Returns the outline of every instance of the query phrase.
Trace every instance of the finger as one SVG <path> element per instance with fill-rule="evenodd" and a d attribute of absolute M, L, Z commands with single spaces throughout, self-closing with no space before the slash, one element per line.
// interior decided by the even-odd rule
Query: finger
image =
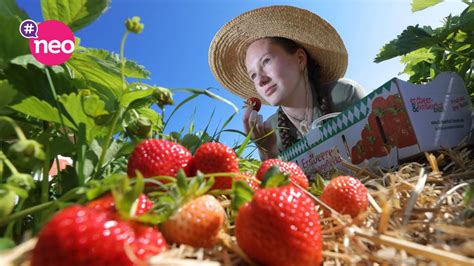
<path fill-rule="evenodd" d="M 267 134 L 273 130 L 273 128 L 270 121 L 268 120 L 264 122 L 264 128 L 265 134 Z"/>
<path fill-rule="evenodd" d="M 245 133 L 247 133 L 248 134 L 250 130 L 249 123 L 249 117 L 251 113 L 252 110 L 250 109 L 246 109 L 243 116 L 243 122 Z"/>
<path fill-rule="evenodd" d="M 257 119 L 257 123 L 256 127 L 258 135 L 261 137 L 262 137 L 266 134 L 264 126 L 263 116 L 262 115 L 258 115 Z"/>
<path fill-rule="evenodd" d="M 251 129 L 253 127 L 255 131 L 255 126 L 257 122 L 258 113 L 256 111 L 252 110 L 249 117 L 249 125 Z"/>

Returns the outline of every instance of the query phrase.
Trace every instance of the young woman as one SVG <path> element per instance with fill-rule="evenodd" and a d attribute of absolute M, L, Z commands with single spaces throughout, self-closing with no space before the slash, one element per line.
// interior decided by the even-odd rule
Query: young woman
<path fill-rule="evenodd" d="M 214 75 L 223 86 L 232 92 L 244 98 L 257 97 L 264 103 L 279 107 L 277 112 L 265 121 L 255 110 L 247 109 L 243 117 L 244 130 L 248 133 L 253 127 L 252 136 L 258 146 L 261 159 L 275 158 L 284 150 L 290 147 L 316 125 L 315 120 L 328 113 L 340 112 L 363 97 L 365 93 L 359 84 L 347 79 L 341 79 L 347 69 L 347 52 L 341 39 L 333 27 L 317 15 L 306 10 L 289 6 L 270 6 L 249 11 L 235 18 L 221 28 L 212 41 L 209 52 L 209 64 Z"/>

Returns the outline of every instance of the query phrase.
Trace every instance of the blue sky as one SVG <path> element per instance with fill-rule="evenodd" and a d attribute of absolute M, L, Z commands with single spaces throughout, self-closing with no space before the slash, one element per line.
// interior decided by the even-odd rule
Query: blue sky
<path fill-rule="evenodd" d="M 292 5 L 307 9 L 318 14 L 334 26 L 345 42 L 349 55 L 349 66 L 345 76 L 360 83 L 368 93 L 397 75 L 403 68 L 398 58 L 378 64 L 372 62 L 383 45 L 393 39 L 408 26 L 414 24 L 437 26 L 441 25 L 441 20 L 450 13 L 458 14 L 467 6 L 459 0 L 446 1 L 434 7 L 414 13 L 410 12 L 410 0 L 307 0 L 303 1 L 227 0 L 112 0 L 109 9 L 95 22 L 75 33 L 81 39 L 81 46 L 105 49 L 119 53 L 120 42 L 125 29 L 123 25 L 126 18 L 139 15 L 145 26 L 143 33 L 139 35 L 129 35 L 125 50 L 125 56 L 145 66 L 152 74 L 147 83 L 169 88 L 217 88 L 214 92 L 228 99 L 241 108 L 243 100 L 227 92 L 213 77 L 208 66 L 207 55 L 209 45 L 214 35 L 227 21 L 244 12 L 259 7 L 278 4 Z M 205 97 L 198 97 L 179 110 L 166 131 L 177 130 L 189 124 L 194 115 L 195 129 L 203 129 L 211 117 L 212 110 L 216 111 L 211 123 L 211 130 L 224 121 L 234 112 L 229 106 Z M 35 21 L 42 22 L 40 0 L 19 0 L 18 3 Z M 222 137 L 222 142 L 231 145 L 243 138 L 234 133 L 225 133 Z M 228 128 L 242 130 L 242 111 L 229 124 Z M 260 113 L 266 118 L 275 111 L 275 107 L 263 107 Z M 174 95 L 175 102 L 179 102 L 190 95 L 179 92 Z"/>

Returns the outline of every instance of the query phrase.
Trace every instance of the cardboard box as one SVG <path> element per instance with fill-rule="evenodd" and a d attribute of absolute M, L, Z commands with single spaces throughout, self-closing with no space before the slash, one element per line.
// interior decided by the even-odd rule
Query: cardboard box
<path fill-rule="evenodd" d="M 312 180 L 317 172 L 324 177 L 328 177 L 337 169 L 348 171 L 341 164 L 342 158 L 357 165 L 370 161 L 376 161 L 382 167 L 391 167 L 396 165 L 402 160 L 425 151 L 437 150 L 443 147 L 454 147 L 470 134 L 472 121 L 470 98 L 463 81 L 457 74 L 445 72 L 438 75 L 435 80 L 427 84 L 421 85 L 412 84 L 396 78 L 389 81 L 331 120 L 326 120 L 323 124 L 309 132 L 304 138 L 288 149 L 281 153 L 282 160 L 296 162 Z"/>

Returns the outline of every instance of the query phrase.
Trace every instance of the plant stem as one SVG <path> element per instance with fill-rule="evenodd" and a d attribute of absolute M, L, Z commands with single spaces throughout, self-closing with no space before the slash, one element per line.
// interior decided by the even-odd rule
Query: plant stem
<path fill-rule="evenodd" d="M 7 224 L 12 221 L 19 219 L 29 214 L 32 214 L 41 211 L 50 207 L 57 203 L 55 202 L 57 201 L 52 201 L 41 204 L 35 206 L 21 211 L 13 214 L 4 218 L 0 219 L 0 226 Z"/>
<path fill-rule="evenodd" d="M 2 160 L 8 168 L 9 168 L 12 173 L 12 175 L 19 174 L 18 170 L 16 168 L 7 157 L 0 149 L 0 160 Z"/>
<path fill-rule="evenodd" d="M 29 214 L 33 214 L 44 210 L 49 208 L 63 201 L 67 201 L 74 198 L 75 197 L 79 195 L 74 193 L 78 192 L 81 188 L 82 187 L 77 187 L 69 191 L 60 198 L 58 200 L 46 202 L 18 212 L 3 218 L 0 218 L 0 226 L 6 225 L 7 224 L 12 221 L 22 218 L 27 215 Z"/>
<path fill-rule="evenodd" d="M 129 31 L 126 31 L 123 36 L 121 43 L 120 50 L 120 55 L 121 69 L 122 85 L 124 90 L 126 89 L 126 85 L 124 71 L 125 62 L 124 57 L 124 50 L 125 44 Z"/>
<path fill-rule="evenodd" d="M 100 170 L 104 162 L 105 157 L 112 139 L 115 131 L 116 126 L 123 113 L 125 108 L 119 104 L 118 109 L 115 113 L 108 133 L 104 143 L 102 146 L 101 156 L 100 157 L 97 166 L 95 175 L 96 179 L 100 173 L 99 169 Z M 127 87 L 126 84 L 124 72 L 125 61 L 124 56 L 124 49 L 126 40 L 129 32 L 127 30 L 123 36 L 121 43 L 120 50 L 121 73 L 122 81 L 122 87 L 125 91 Z"/>
<path fill-rule="evenodd" d="M 46 150 L 45 156 L 46 156 L 45 160 L 44 160 L 42 177 L 41 184 L 41 197 L 40 202 L 43 203 L 48 202 L 49 198 L 49 171 L 50 167 L 49 163 L 50 159 L 50 149 L 49 145 L 47 145 Z M 59 172 L 59 167 L 58 169 L 58 174 Z"/>
<path fill-rule="evenodd" d="M 21 129 L 14 121 L 14 120 L 8 117 L 4 116 L 0 116 L 0 120 L 4 120 L 5 121 L 11 125 L 15 131 L 19 140 L 26 140 L 26 137 Z"/>
<path fill-rule="evenodd" d="M 113 119 L 112 124 L 109 129 L 109 131 L 107 135 L 103 145 L 102 146 L 101 156 L 100 156 L 98 164 L 97 164 L 95 176 L 96 177 L 99 175 L 100 171 L 99 171 L 103 165 L 108 148 L 113 138 L 113 134 L 115 131 L 116 126 L 118 121 L 122 115 L 123 111 L 123 110 L 120 106 L 119 108 L 114 115 Z"/>
<path fill-rule="evenodd" d="M 67 138 L 67 129 L 65 125 L 63 116 L 62 115 L 61 111 L 57 94 L 53 83 L 50 75 L 48 67 L 47 68 L 46 66 L 45 71 L 48 81 L 49 85 L 55 101 L 56 108 L 57 108 L 61 123 L 63 130 L 63 135 L 64 133 Z"/>

